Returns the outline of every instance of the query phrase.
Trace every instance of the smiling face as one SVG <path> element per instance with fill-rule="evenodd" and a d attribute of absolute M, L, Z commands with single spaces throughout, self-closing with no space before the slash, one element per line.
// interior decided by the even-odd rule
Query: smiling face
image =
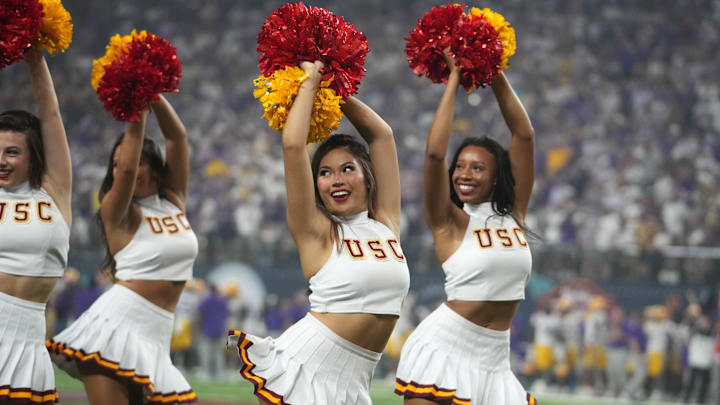
<path fill-rule="evenodd" d="M 16 186 L 24 182 L 29 180 L 31 163 L 30 151 L 25 134 L 13 131 L 0 131 L 0 187 L 7 188 Z"/>
<path fill-rule="evenodd" d="M 368 210 L 368 187 L 360 164 L 354 156 L 345 148 L 336 148 L 327 153 L 320 162 L 316 183 L 321 200 L 328 211 L 334 215 L 343 216 L 350 216 Z"/>
<path fill-rule="evenodd" d="M 158 192 L 157 185 L 157 175 L 150 165 L 144 153 L 141 157 L 138 169 L 133 197 L 139 199 L 147 197 Z M 113 178 L 117 178 L 117 161 L 123 149 L 123 145 L 121 143 L 116 149 L 113 155 Z"/>
<path fill-rule="evenodd" d="M 494 156 L 486 149 L 482 147 L 473 145 L 469 145 L 463 149 L 460 153 L 452 175 L 452 186 L 457 194 L 461 202 L 476 204 L 486 202 L 491 200 L 496 176 L 496 161 Z"/>

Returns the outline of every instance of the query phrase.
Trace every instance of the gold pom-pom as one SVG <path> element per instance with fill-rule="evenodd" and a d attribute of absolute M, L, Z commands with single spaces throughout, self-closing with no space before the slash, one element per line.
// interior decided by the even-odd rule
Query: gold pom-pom
<path fill-rule="evenodd" d="M 475 16 L 482 17 L 489 22 L 498 33 L 498 37 L 501 39 L 503 46 L 503 53 L 501 59 L 501 68 L 505 69 L 509 67 L 508 60 L 516 52 L 516 40 L 515 31 L 500 13 L 495 12 L 487 8 L 481 9 L 473 7 L 470 12 L 470 16 Z"/>
<path fill-rule="evenodd" d="M 134 28 L 130 35 L 121 36 L 117 34 L 110 39 L 110 43 L 106 47 L 106 52 L 104 56 L 93 61 L 91 76 L 91 83 L 93 88 L 97 91 L 105 71 L 105 68 L 114 62 L 123 54 L 127 53 L 127 45 L 136 38 L 143 40 L 149 34 L 144 30 L 138 33 Z"/>
<path fill-rule="evenodd" d="M 58 51 L 64 52 L 69 46 L 72 41 L 73 27 L 70 14 L 63 6 L 60 0 L 39 0 L 42 5 L 43 13 L 42 22 L 37 43 L 41 48 L 47 50 L 51 56 Z"/>
<path fill-rule="evenodd" d="M 280 132 L 283 130 L 291 106 L 299 90 L 300 85 L 307 76 L 298 66 L 288 66 L 284 68 L 276 70 L 270 77 L 260 75 L 254 82 L 255 86 L 254 95 L 262 104 L 265 112 L 262 118 L 267 118 L 269 126 Z M 315 143 L 325 139 L 335 130 L 339 127 L 339 122 L 343 115 L 340 106 L 344 101 L 329 87 L 332 80 L 322 81 L 315 98 L 311 117 L 310 128 L 307 143 Z"/>

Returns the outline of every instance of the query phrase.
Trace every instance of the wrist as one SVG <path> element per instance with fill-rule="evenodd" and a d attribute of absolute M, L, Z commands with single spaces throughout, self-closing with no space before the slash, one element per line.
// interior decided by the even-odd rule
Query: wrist
<path fill-rule="evenodd" d="M 319 78 L 307 77 L 306 78 L 302 80 L 300 85 L 300 89 L 303 89 L 315 92 L 319 89 L 320 85 L 320 81 Z"/>

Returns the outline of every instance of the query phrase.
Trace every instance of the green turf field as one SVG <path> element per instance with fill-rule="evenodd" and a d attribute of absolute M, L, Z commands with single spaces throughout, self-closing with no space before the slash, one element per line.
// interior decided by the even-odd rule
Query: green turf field
<path fill-rule="evenodd" d="M 240 379 L 236 382 L 206 382 L 190 379 L 190 384 L 197 394 L 200 400 L 198 404 L 210 403 L 214 405 L 224 404 L 233 405 L 256 405 L 257 401 L 254 396 L 252 384 Z M 539 405 L 617 405 L 619 400 L 611 399 L 579 398 L 561 395 L 538 396 Z M 58 390 L 61 394 L 60 403 L 70 405 L 88 405 L 87 401 L 71 401 L 63 400 L 63 396 L 67 397 L 71 395 L 75 397 L 82 396 L 78 394 L 83 392 L 82 384 L 56 368 L 56 382 Z M 374 405 L 402 405 L 402 399 L 393 393 L 393 387 L 386 381 L 374 381 L 371 394 Z M 668 403 L 654 402 L 641 402 L 636 403 L 621 402 L 625 405 L 668 405 Z"/>

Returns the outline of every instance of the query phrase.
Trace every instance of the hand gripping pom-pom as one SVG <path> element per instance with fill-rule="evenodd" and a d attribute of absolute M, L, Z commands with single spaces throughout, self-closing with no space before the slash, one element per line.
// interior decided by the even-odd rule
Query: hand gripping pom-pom
<path fill-rule="evenodd" d="M 5 67 L 21 59 L 23 54 L 31 47 L 31 42 L 37 39 L 41 23 L 42 11 L 39 1 L 35 0 L 2 0 L 0 3 L 0 69 Z"/>
<path fill-rule="evenodd" d="M 141 111 L 146 108 L 150 101 L 157 100 L 160 93 L 177 91 L 177 87 L 181 76 L 181 65 L 174 48 L 169 42 L 158 36 L 149 34 L 143 37 L 135 36 L 126 46 L 125 51 L 120 53 L 114 61 L 104 67 L 104 72 L 97 89 L 99 99 L 103 102 L 104 106 L 118 121 L 139 121 Z"/>
<path fill-rule="evenodd" d="M 463 5 L 454 5 L 436 6 L 424 15 L 418 22 L 417 27 L 411 30 L 406 40 L 406 56 L 411 69 L 418 76 L 428 76 L 433 83 L 443 83 L 447 81 L 449 70 L 443 58 L 442 53 L 444 49 L 457 43 L 457 32 L 464 17 Z"/>
<path fill-rule="evenodd" d="M 264 76 L 270 76 L 277 70 L 287 66 L 297 66 L 301 62 L 319 60 L 325 64 L 323 81 L 332 80 L 330 86 L 336 94 L 345 99 L 356 92 L 365 71 L 364 66 L 365 58 L 368 51 L 368 45 L 366 37 L 352 25 L 324 9 L 317 7 L 308 7 L 301 2 L 284 5 L 268 17 L 258 35 L 258 67 Z"/>
<path fill-rule="evenodd" d="M 65 51 L 69 46 L 72 40 L 73 27 L 70 14 L 62 5 L 60 0 L 39 0 L 42 4 L 43 14 L 39 37 L 36 42 L 42 49 L 46 49 L 51 56 L 58 51 Z"/>
<path fill-rule="evenodd" d="M 261 103 L 265 111 L 263 117 L 268 119 L 269 126 L 278 131 L 282 131 L 292 104 L 306 75 L 298 66 L 290 66 L 277 70 L 270 76 L 260 76 L 254 82 L 255 86 L 254 95 Z M 339 127 L 339 122 L 343 115 L 340 106 L 344 102 L 331 87 L 331 80 L 322 81 L 314 101 L 307 143 L 319 142 L 325 139 L 335 130 Z"/>

